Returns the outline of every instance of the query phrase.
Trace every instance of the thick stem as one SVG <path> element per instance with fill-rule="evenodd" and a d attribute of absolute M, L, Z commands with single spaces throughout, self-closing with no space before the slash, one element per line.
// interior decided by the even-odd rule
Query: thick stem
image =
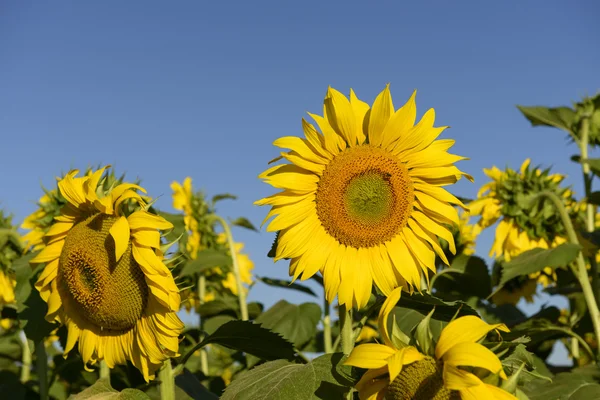
<path fill-rule="evenodd" d="M 228 243 L 230 252 L 232 259 L 232 263 L 234 274 L 237 284 L 239 304 L 240 305 L 241 319 L 245 321 L 249 319 L 247 306 L 246 299 L 245 289 L 242 282 L 241 274 L 235 249 L 235 245 L 231 231 L 229 226 L 227 222 L 222 218 L 218 216 L 215 216 L 216 220 L 218 220 L 223 227 Z"/>
<path fill-rule="evenodd" d="M 208 359 L 207 354 L 205 348 L 200 348 L 200 368 L 203 375 L 207 377 L 208 375 Z M 198 290 L 199 304 L 204 304 L 204 301 L 206 289 L 206 280 L 205 276 L 201 275 L 198 280 Z M 199 327 L 200 325 L 200 331 L 203 331 L 203 319 L 200 315 Z"/>
<path fill-rule="evenodd" d="M 175 400 L 175 386 L 173 370 L 172 368 L 170 359 L 166 359 L 162 367 L 159 372 L 160 388 L 161 400 Z"/>
<path fill-rule="evenodd" d="M 110 370 L 104 360 L 100 361 L 100 370 L 99 375 L 100 373 L 100 378 L 106 378 L 110 380 Z"/>
<path fill-rule="evenodd" d="M 352 310 L 347 308 L 344 304 L 339 306 L 340 331 L 342 347 L 342 351 L 345 355 L 349 355 L 351 353 L 354 346 L 354 337 L 352 325 L 353 324 L 352 315 Z"/>
<path fill-rule="evenodd" d="M 39 381 L 39 390 L 40 400 L 48 400 L 48 387 L 47 364 L 47 355 L 44 341 L 42 340 L 37 343 L 35 351 L 36 353 L 36 369 Z"/>
<path fill-rule="evenodd" d="M 324 342 L 324 347 L 325 353 L 332 353 L 333 351 L 332 341 L 331 326 L 330 305 L 326 298 L 324 300 L 324 316 L 323 320 Z"/>
<path fill-rule="evenodd" d="M 579 252 L 576 261 L 576 266 L 573 270 L 582 288 L 583 293 L 593 325 L 596 338 L 600 338 L 600 311 L 593 292 L 587 272 L 584 258 L 582 252 Z M 555 194 L 544 190 L 539 196 L 545 196 L 553 202 L 559 213 L 566 230 L 570 242 L 576 244 L 580 244 L 573 226 L 566 209 L 561 199 Z M 597 350 L 598 352 L 597 358 L 600 359 L 600 345 Z"/>
<path fill-rule="evenodd" d="M 28 341 L 23 331 L 18 333 L 21 340 L 22 348 L 22 365 L 20 373 L 20 381 L 24 384 L 30 380 L 30 374 L 31 370 L 32 358 L 31 350 L 29 346 Z"/>
<path fill-rule="evenodd" d="M 581 121 L 580 132 L 580 140 L 579 144 L 582 163 L 581 162 L 582 167 L 585 193 L 586 198 L 588 198 L 592 192 L 592 183 L 594 175 L 591 172 L 590 164 L 586 162 L 588 155 L 589 131 L 589 117 L 584 116 Z M 590 274 L 592 278 L 592 288 L 597 303 L 600 303 L 600 277 L 598 273 L 598 267 L 594 257 L 590 257 Z M 588 202 L 586 206 L 586 232 L 592 232 L 595 230 L 595 222 L 596 206 Z"/>

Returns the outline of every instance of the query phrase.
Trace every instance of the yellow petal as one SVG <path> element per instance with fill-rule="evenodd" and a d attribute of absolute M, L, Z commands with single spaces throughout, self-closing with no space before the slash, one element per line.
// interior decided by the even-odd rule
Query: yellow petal
<path fill-rule="evenodd" d="M 503 324 L 488 324 L 476 316 L 469 315 L 455 319 L 446 326 L 442 331 L 435 352 L 437 359 L 441 359 L 447 351 L 457 344 L 464 343 L 475 343 L 483 337 L 489 332 L 496 329 L 506 332 L 510 330 Z"/>
<path fill-rule="evenodd" d="M 357 367 L 370 369 L 371 368 L 380 368 L 388 364 L 386 360 L 396 352 L 394 348 L 379 344 L 363 344 L 354 348 L 348 358 L 344 363 L 345 365 L 349 365 Z"/>
<path fill-rule="evenodd" d="M 83 189 L 83 182 L 88 178 L 75 178 L 79 171 L 77 170 L 72 170 L 62 179 L 58 183 L 58 187 L 61 193 L 69 203 L 76 207 L 78 207 L 86 202 L 85 193 Z"/>
<path fill-rule="evenodd" d="M 369 143 L 374 146 L 381 146 L 383 139 L 383 131 L 390 118 L 394 113 L 394 107 L 388 83 L 385 88 L 376 98 L 374 102 L 369 116 L 368 133 Z"/>
<path fill-rule="evenodd" d="M 370 108 L 368 104 L 358 99 L 354 91 L 350 88 L 350 103 L 352 107 L 356 121 L 357 136 L 358 144 L 363 144 L 366 138 L 365 131 L 364 123 L 365 117 Z"/>
<path fill-rule="evenodd" d="M 346 141 L 349 146 L 355 146 L 357 139 L 356 130 L 357 132 L 356 119 L 353 110 L 349 101 L 342 93 L 330 87 L 327 93 L 324 104 L 327 118 L 330 124 Z"/>
<path fill-rule="evenodd" d="M 60 240 L 45 247 L 37 256 L 30 260 L 31 263 L 42 263 L 51 261 L 57 259 L 60 255 L 64 246 L 64 240 Z"/>
<path fill-rule="evenodd" d="M 109 231 L 114 240 L 115 244 L 115 251 L 116 261 L 118 262 L 126 250 L 129 244 L 130 234 L 130 230 L 127 218 L 121 216 L 111 227 Z"/>
<path fill-rule="evenodd" d="M 403 288 L 399 287 L 394 289 L 391 294 L 387 297 L 380 310 L 378 318 L 378 325 L 381 331 L 382 336 L 385 344 L 390 347 L 394 347 L 394 346 L 389 336 L 388 325 L 387 320 L 390 313 L 395 307 L 401 297 L 402 289 Z"/>
<path fill-rule="evenodd" d="M 277 139 L 272 144 L 281 148 L 287 148 L 296 153 L 303 158 L 314 163 L 323 164 L 327 162 L 327 159 L 314 151 L 313 150 L 308 141 L 298 137 L 288 136 Z"/>
<path fill-rule="evenodd" d="M 490 350 L 484 346 L 478 343 L 463 342 L 452 346 L 449 350 L 444 353 L 443 358 L 444 362 L 450 365 L 457 366 L 465 366 L 478 367 L 486 369 L 493 373 L 498 374 L 504 379 L 506 379 L 506 375 L 503 370 L 501 362 L 497 356 Z"/>
<path fill-rule="evenodd" d="M 401 138 L 406 136 L 414 126 L 416 115 L 416 102 L 415 104 L 416 89 L 407 102 L 391 116 L 382 133 L 382 140 L 381 147 L 386 148 Z"/>
<path fill-rule="evenodd" d="M 131 230 L 153 228 L 161 230 L 173 229 L 173 225 L 162 217 L 149 213 L 145 211 L 136 211 L 130 215 L 127 219 L 129 226 Z"/>

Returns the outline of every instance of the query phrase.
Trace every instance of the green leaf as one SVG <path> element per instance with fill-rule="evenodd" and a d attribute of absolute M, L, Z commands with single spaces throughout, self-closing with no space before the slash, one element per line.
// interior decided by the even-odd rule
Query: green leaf
<path fill-rule="evenodd" d="M 223 297 L 223 298 L 207 302 L 199 306 L 198 309 L 199 315 L 204 318 L 226 313 L 236 316 L 238 315 L 239 306 L 237 301 L 238 300 L 232 297 Z"/>
<path fill-rule="evenodd" d="M 599 175 L 600 177 L 600 159 L 596 158 L 592 159 L 588 158 L 589 159 L 581 159 L 581 157 L 577 155 L 571 157 L 571 160 L 576 162 L 579 163 L 587 164 L 589 165 L 591 170 L 595 175 Z"/>
<path fill-rule="evenodd" d="M 282 359 L 293 359 L 295 355 L 294 346 L 278 334 L 250 321 L 233 320 L 222 325 L 213 333 L 192 348 L 179 362 L 184 363 L 196 350 L 210 343 L 218 344 L 228 348 L 245 352 L 266 360 Z"/>
<path fill-rule="evenodd" d="M 232 221 L 231 222 L 232 225 L 241 227 L 258 232 L 258 230 L 247 218 L 243 217 L 239 217 Z"/>
<path fill-rule="evenodd" d="M 434 319 L 442 321 L 450 321 L 454 316 L 458 317 L 468 315 L 473 315 L 478 316 L 478 313 L 471 307 L 463 301 L 446 302 L 430 294 L 425 292 L 421 293 L 414 293 L 411 295 L 403 294 L 396 306 L 411 309 L 417 311 L 425 316 L 435 307 Z"/>
<path fill-rule="evenodd" d="M 173 225 L 173 230 L 165 237 L 170 241 L 179 238 L 181 234 L 183 234 L 186 230 L 185 226 L 184 217 L 181 213 L 176 214 L 160 211 L 158 211 L 157 214 L 165 219 Z"/>
<path fill-rule="evenodd" d="M 179 276 L 188 276 L 200 273 L 208 269 L 216 267 L 230 267 L 232 263 L 232 260 L 230 256 L 224 252 L 212 249 L 207 249 L 198 252 L 196 260 L 189 260 L 184 266 Z"/>
<path fill-rule="evenodd" d="M 522 388 L 525 394 L 532 400 L 547 400 L 551 399 L 564 400 L 587 400 L 600 398 L 600 385 L 589 375 L 578 373 L 576 371 L 569 373 L 560 373 L 555 376 L 552 383 L 541 380 L 536 380 L 529 383 Z"/>
<path fill-rule="evenodd" d="M 434 348 L 433 337 L 430 326 L 430 321 L 435 309 L 432 309 L 430 313 L 426 317 L 421 320 L 417 326 L 416 331 L 416 340 L 418 345 L 424 355 L 434 356 Z"/>
<path fill-rule="evenodd" d="M 502 265 L 502 276 L 499 285 L 502 286 L 511 279 L 540 271 L 547 267 L 553 268 L 565 266 L 576 258 L 581 248 L 578 244 L 569 243 L 565 243 L 551 249 L 534 248 L 521 254 L 510 261 Z"/>
<path fill-rule="evenodd" d="M 305 303 L 298 305 L 289 303 L 285 300 L 281 300 L 254 320 L 262 326 L 282 335 L 287 340 L 291 342 L 298 348 L 305 344 L 315 335 L 318 322 L 320 321 L 321 315 L 321 310 L 320 306 L 314 303 Z"/>
<path fill-rule="evenodd" d="M 436 288 L 436 293 L 455 293 L 462 299 L 467 299 L 473 296 L 485 298 L 491 294 L 491 282 L 488 268 L 484 260 L 480 257 L 461 254 L 454 259 L 449 269 L 444 269 L 432 279 L 432 287 Z"/>
<path fill-rule="evenodd" d="M 536 368 L 535 356 L 526 349 L 525 345 L 519 343 L 512 351 L 510 355 L 502 360 L 502 363 L 508 375 L 512 375 L 514 373 L 524 364 L 526 368 L 521 371 L 518 381 L 520 385 L 535 379 L 542 379 L 552 383 L 552 378 L 544 374 L 546 371 L 542 371 L 543 373 L 539 373 L 535 370 Z"/>
<path fill-rule="evenodd" d="M 175 381 L 176 385 L 180 388 L 189 396 L 193 399 L 218 400 L 218 396 L 211 392 L 202 385 L 195 375 L 190 372 L 187 368 L 184 368 L 183 373 L 175 377 Z"/>
<path fill-rule="evenodd" d="M 287 280 L 283 280 L 257 276 L 256 279 L 268 285 L 281 288 L 297 290 L 310 295 L 317 297 L 317 296 L 312 289 L 304 285 L 294 282 Z"/>
<path fill-rule="evenodd" d="M 553 108 L 537 106 L 521 106 L 517 105 L 517 107 L 531 123 L 534 126 L 544 126 L 555 127 L 566 131 L 571 134 L 572 128 L 576 118 L 575 112 L 571 109 L 567 107 L 561 107 Z"/>
<path fill-rule="evenodd" d="M 212 197 L 212 201 L 213 205 L 218 202 L 227 199 L 236 200 L 237 198 L 237 196 L 227 193 L 223 193 L 225 194 L 219 194 L 215 195 Z"/>
<path fill-rule="evenodd" d="M 352 368 L 343 365 L 343 356 L 339 353 L 322 355 L 308 364 L 297 364 L 282 360 L 268 362 L 241 374 L 228 386 L 220 399 L 225 400 L 299 400 L 320 399 L 343 400 L 349 388 L 355 384 L 357 380 L 352 373 Z"/>
<path fill-rule="evenodd" d="M 92 385 L 78 394 L 70 396 L 70 399 L 75 400 L 150 400 L 150 397 L 140 390 L 134 389 L 126 389 L 120 392 L 117 391 L 110 386 L 110 382 L 108 378 L 101 378 Z"/>
<path fill-rule="evenodd" d="M 57 326 L 46 321 L 45 316 L 47 312 L 47 304 L 40 297 L 38 290 L 32 289 L 39 275 L 44 270 L 44 265 L 39 265 L 33 272 L 28 262 L 31 257 L 23 257 L 12 264 L 15 268 L 17 280 L 17 286 L 16 291 L 19 320 L 27 338 L 31 340 L 36 344 L 45 338 Z"/>

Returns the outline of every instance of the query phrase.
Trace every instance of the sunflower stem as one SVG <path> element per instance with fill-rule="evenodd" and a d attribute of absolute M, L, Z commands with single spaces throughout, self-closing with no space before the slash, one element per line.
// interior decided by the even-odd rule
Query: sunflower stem
<path fill-rule="evenodd" d="M 582 288 L 583 293 L 593 325 L 596 338 L 600 338 L 600 311 L 598 307 L 589 277 L 587 273 L 585 262 L 582 252 L 580 251 L 577 256 L 576 263 L 577 264 L 573 271 L 579 282 Z M 548 191 L 542 191 L 537 198 L 545 196 L 552 201 L 559 213 L 568 235 L 569 242 L 580 245 L 579 241 L 570 218 L 563 202 L 556 194 Z M 597 350 L 597 359 L 600 359 L 600 345 Z"/>
<path fill-rule="evenodd" d="M 200 369 L 202 373 L 205 377 L 208 377 L 208 360 L 206 350 L 205 348 L 200 348 Z M 199 304 L 204 304 L 204 301 L 206 289 L 206 279 L 204 275 L 200 275 L 198 282 L 198 290 Z M 199 315 L 200 319 L 199 323 L 200 331 L 203 331 L 203 318 Z"/>
<path fill-rule="evenodd" d="M 323 320 L 324 342 L 324 347 L 325 353 L 332 353 L 333 351 L 331 327 L 330 305 L 325 296 L 324 301 L 324 316 Z"/>
<path fill-rule="evenodd" d="M 588 199 L 592 191 L 592 183 L 594 175 L 591 171 L 590 165 L 587 161 L 588 156 L 589 138 L 589 116 L 583 116 L 581 120 L 580 133 L 581 138 L 579 143 L 584 184 L 585 195 Z M 598 273 L 598 267 L 594 257 L 590 257 L 590 274 L 592 278 L 592 287 L 595 299 L 598 304 L 600 301 L 600 277 Z M 595 220 L 596 206 L 592 204 L 588 201 L 586 205 L 586 232 L 593 232 L 595 229 Z"/>
<path fill-rule="evenodd" d="M 231 230 L 228 224 L 224 219 L 219 216 L 215 215 L 216 220 L 219 221 L 223 228 L 226 235 L 232 260 L 233 271 L 237 283 L 238 295 L 241 317 L 242 321 L 247 321 L 249 319 L 247 306 L 246 299 L 245 289 L 242 282 L 240 270 L 236 254 L 235 247 Z"/>
<path fill-rule="evenodd" d="M 22 349 L 22 365 L 20 373 L 20 382 L 24 384 L 30 380 L 30 374 L 31 370 L 32 358 L 31 350 L 29 346 L 28 341 L 23 331 L 19 331 L 19 338 L 21 339 Z"/>
<path fill-rule="evenodd" d="M 175 400 L 175 387 L 173 370 L 172 368 L 170 359 L 166 359 L 162 367 L 159 372 L 161 400 Z"/>
<path fill-rule="evenodd" d="M 340 332 L 342 348 L 342 351 L 345 356 L 349 356 L 353 349 L 354 345 L 354 334 L 352 324 L 353 326 L 352 308 L 348 309 L 346 305 L 340 305 L 339 308 Z M 349 400 L 353 399 L 352 389 L 351 387 L 346 395 L 346 399 Z"/>
<path fill-rule="evenodd" d="M 110 370 L 104 360 L 101 360 L 100 363 L 100 370 L 99 375 L 100 373 L 100 379 L 101 379 L 105 378 L 110 380 Z"/>
<path fill-rule="evenodd" d="M 40 340 L 37 344 L 35 349 L 36 357 L 36 369 L 39 381 L 39 390 L 40 400 L 48 400 L 48 387 L 47 364 L 47 355 L 44 341 Z"/>
<path fill-rule="evenodd" d="M 353 321 L 352 316 L 352 309 L 347 309 L 346 305 L 339 305 L 339 313 L 341 334 L 341 338 L 342 350 L 343 354 L 347 356 L 351 353 L 354 346 L 354 337 L 352 325 Z"/>

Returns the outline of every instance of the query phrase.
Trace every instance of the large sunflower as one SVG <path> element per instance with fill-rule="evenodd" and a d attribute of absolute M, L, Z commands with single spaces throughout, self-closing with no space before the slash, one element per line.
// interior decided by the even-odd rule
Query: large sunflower
<path fill-rule="evenodd" d="M 65 355 L 79 342 L 79 351 L 85 363 L 93 364 L 103 359 L 110 368 L 130 360 L 142 373 L 146 380 L 152 379 L 164 360 L 178 355 L 178 337 L 184 326 L 175 313 L 180 305 L 179 291 L 169 270 L 163 262 L 159 230 L 171 229 L 172 225 L 161 217 L 149 213 L 145 202 L 136 191 L 145 191 L 137 185 L 128 183 L 119 184 L 103 193 L 99 184 L 105 167 L 85 177 L 76 177 L 78 170 L 70 171 L 57 185 L 67 203 L 44 238 L 45 248 L 30 262 L 46 264 L 36 284 L 41 296 L 48 304 L 47 320 L 66 324 L 68 332 Z"/>
<path fill-rule="evenodd" d="M 491 331 L 497 330 L 508 331 L 505 325 L 501 324 L 490 325 L 475 316 L 460 317 L 449 323 L 441 332 L 433 357 L 422 354 L 414 347 L 401 343 L 390 338 L 387 325 L 389 313 L 393 310 L 401 295 L 399 287 L 387 298 L 381 309 L 378 321 L 384 344 L 363 344 L 354 348 L 345 364 L 368 370 L 356 385 L 361 400 L 378 400 L 382 399 L 403 400 L 472 400 L 481 399 L 516 400 L 514 396 L 493 385 L 485 383 L 475 375 L 458 367 L 469 367 L 485 370 L 503 379 L 507 378 L 499 359 L 492 351 L 477 342 Z"/>
<path fill-rule="evenodd" d="M 291 163 L 273 166 L 258 177 L 282 191 L 255 203 L 272 207 L 265 220 L 275 217 L 268 226 L 268 231 L 280 231 L 274 259 L 291 258 L 289 273 L 295 278 L 307 279 L 320 270 L 324 277 L 327 299 L 331 302 L 337 293 L 339 303 L 361 308 L 368 302 L 373 281 L 386 296 L 398 285 L 420 289 L 422 277 L 435 270 L 435 253 L 447 262 L 437 237 L 445 238 L 454 252 L 454 241 L 447 225 L 458 224 L 459 218 L 453 204 L 462 206 L 461 202 L 441 187 L 456 182 L 464 175 L 472 179 L 452 164 L 465 158 L 447 153 L 454 140 L 435 140 L 446 127 L 433 127 L 435 113 L 433 109 L 428 110 L 416 125 L 415 93 L 401 109 L 395 111 L 388 86 L 377 97 L 372 107 L 358 99 L 351 89 L 350 99 L 330 87 L 324 102 L 324 116 L 309 114 L 316 122 L 322 133 L 304 119 L 302 123 L 306 138 L 284 137 L 274 141 L 275 146 L 289 149 L 280 156 Z"/>

